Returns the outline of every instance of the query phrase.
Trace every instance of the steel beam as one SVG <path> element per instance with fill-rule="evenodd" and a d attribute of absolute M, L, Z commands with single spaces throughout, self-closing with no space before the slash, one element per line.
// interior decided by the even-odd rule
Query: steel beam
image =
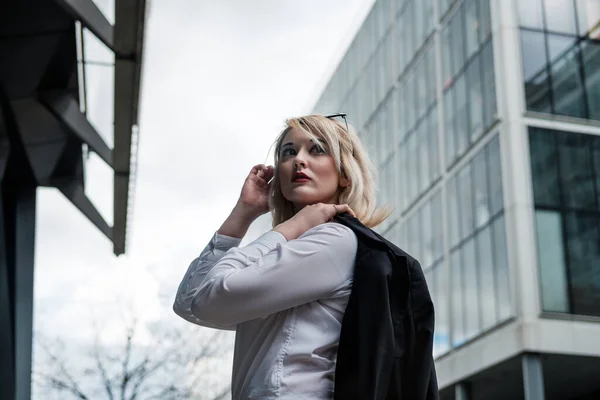
<path fill-rule="evenodd" d="M 109 48 L 114 51 L 114 34 L 113 27 L 96 5 L 92 0 L 54 0 L 77 20 L 78 20 Z"/>

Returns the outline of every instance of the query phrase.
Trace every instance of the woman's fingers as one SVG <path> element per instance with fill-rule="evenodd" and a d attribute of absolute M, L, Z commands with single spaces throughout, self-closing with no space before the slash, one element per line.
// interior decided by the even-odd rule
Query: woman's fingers
<path fill-rule="evenodd" d="M 341 214 L 347 212 L 356 218 L 356 214 L 354 212 L 348 204 L 342 204 L 338 205 L 333 205 L 335 210 L 335 214 Z"/>

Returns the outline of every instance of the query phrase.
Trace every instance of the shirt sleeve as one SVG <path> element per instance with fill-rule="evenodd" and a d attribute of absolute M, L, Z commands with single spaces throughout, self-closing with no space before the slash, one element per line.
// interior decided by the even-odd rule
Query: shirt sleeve
<path fill-rule="evenodd" d="M 191 311 L 191 306 L 193 298 L 196 293 L 198 288 L 211 268 L 220 260 L 227 251 L 240 245 L 241 239 L 215 233 L 210 241 L 198 257 L 191 262 L 178 288 L 173 308 L 174 312 L 181 317 L 190 322 L 207 327 L 221 329 L 234 330 L 236 326 L 229 326 L 210 324 L 204 322 L 195 317 Z"/>
<path fill-rule="evenodd" d="M 340 290 L 347 288 L 351 281 L 357 246 L 356 236 L 349 228 L 337 223 L 330 222 L 310 229 L 297 239 L 288 242 L 280 233 L 273 231 L 268 232 L 244 248 L 235 248 L 227 252 L 209 271 L 192 299 L 191 312 L 199 321 L 220 326 L 229 326 L 253 319 L 265 317 L 273 313 L 321 299 L 332 297 Z"/>

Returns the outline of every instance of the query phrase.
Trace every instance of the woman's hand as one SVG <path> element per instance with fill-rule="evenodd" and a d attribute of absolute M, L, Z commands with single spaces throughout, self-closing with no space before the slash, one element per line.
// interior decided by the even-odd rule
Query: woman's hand
<path fill-rule="evenodd" d="M 316 226 L 324 223 L 332 219 L 335 215 L 347 212 L 356 217 L 354 211 L 346 204 L 340 205 L 320 203 L 306 206 L 291 218 L 275 227 L 273 230 L 281 233 L 288 241 L 296 239 L 308 230 Z"/>
<path fill-rule="evenodd" d="M 260 164 L 253 167 L 245 181 L 239 199 L 230 215 L 216 233 L 233 237 L 243 238 L 252 222 L 261 215 L 269 211 L 269 194 L 270 184 L 268 183 L 273 176 L 273 167 Z"/>
<path fill-rule="evenodd" d="M 269 200 L 270 186 L 269 182 L 273 176 L 274 171 L 272 166 L 267 166 L 260 164 L 253 167 L 246 179 L 242 188 L 238 204 L 249 214 L 257 217 L 269 211 Z"/>

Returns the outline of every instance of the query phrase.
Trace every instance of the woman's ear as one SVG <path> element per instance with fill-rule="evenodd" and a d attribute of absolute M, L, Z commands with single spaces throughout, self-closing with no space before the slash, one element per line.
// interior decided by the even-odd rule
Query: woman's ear
<path fill-rule="evenodd" d="M 346 188 L 350 186 L 350 179 L 345 177 L 341 177 L 339 182 L 339 186 L 343 188 Z"/>

